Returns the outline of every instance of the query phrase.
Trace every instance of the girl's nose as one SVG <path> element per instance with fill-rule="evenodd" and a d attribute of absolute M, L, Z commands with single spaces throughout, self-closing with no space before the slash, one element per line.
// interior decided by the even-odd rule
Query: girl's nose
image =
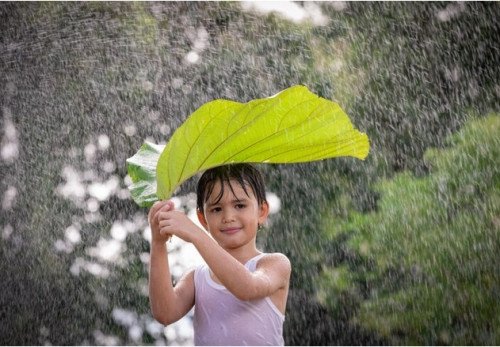
<path fill-rule="evenodd" d="M 229 223 L 234 221 L 234 213 L 233 215 L 232 211 L 225 211 L 223 215 L 222 222 L 225 223 Z"/>

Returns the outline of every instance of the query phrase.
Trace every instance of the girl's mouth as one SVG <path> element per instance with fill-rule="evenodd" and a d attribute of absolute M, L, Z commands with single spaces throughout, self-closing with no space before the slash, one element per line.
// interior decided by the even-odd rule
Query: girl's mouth
<path fill-rule="evenodd" d="M 227 228 L 221 229 L 221 232 L 227 234 L 233 234 L 241 230 L 241 228 L 233 227 L 231 228 Z"/>

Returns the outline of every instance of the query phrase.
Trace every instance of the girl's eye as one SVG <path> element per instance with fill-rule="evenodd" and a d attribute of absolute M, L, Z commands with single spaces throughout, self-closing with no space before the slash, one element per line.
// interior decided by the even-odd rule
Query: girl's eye
<path fill-rule="evenodd" d="M 242 209 L 246 207 L 244 204 L 237 204 L 236 207 L 238 209 Z"/>
<path fill-rule="evenodd" d="M 211 209 L 211 212 L 216 213 L 216 212 L 220 212 L 221 210 L 221 208 L 219 207 L 215 207 Z"/>

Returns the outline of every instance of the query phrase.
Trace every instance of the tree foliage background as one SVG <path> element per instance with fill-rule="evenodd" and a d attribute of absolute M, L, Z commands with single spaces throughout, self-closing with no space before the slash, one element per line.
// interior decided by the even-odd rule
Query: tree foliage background
<path fill-rule="evenodd" d="M 180 336 L 166 336 L 150 316 L 146 289 L 148 241 L 144 238 L 147 211 L 137 208 L 126 194 L 126 161 L 146 139 L 163 143 L 194 109 L 216 97 L 244 101 L 271 95 L 294 84 L 303 84 L 319 95 L 338 101 L 359 129 L 367 132 L 372 142 L 371 154 L 365 162 L 343 159 L 308 164 L 263 166 L 270 190 L 282 198 L 282 207 L 260 239 L 262 248 L 284 252 L 293 262 L 293 277 L 285 327 L 285 342 L 297 345 L 354 344 L 500 344 L 499 283 L 499 114 L 499 3 L 450 3 L 317 3 L 329 23 L 322 25 L 292 22 L 275 13 L 263 15 L 243 10 L 241 3 L 155 2 L 0 3 L 1 154 L 0 267 L 0 344 L 125 344 L 184 343 Z M 98 249 L 118 247 L 120 256 L 112 259 L 99 256 Z M 179 194 L 191 192 L 195 182 L 187 182 Z M 99 195 L 99 185 L 109 187 L 109 195 Z"/>

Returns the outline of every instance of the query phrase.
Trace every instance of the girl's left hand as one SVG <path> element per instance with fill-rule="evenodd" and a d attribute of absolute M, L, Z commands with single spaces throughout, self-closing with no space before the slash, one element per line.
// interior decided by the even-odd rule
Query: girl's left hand
<path fill-rule="evenodd" d="M 175 235 L 187 242 L 193 243 L 195 235 L 203 231 L 188 218 L 184 212 L 176 210 L 170 210 L 172 211 L 160 212 L 159 211 L 158 216 L 160 231 L 161 234 L 168 234 Z"/>

